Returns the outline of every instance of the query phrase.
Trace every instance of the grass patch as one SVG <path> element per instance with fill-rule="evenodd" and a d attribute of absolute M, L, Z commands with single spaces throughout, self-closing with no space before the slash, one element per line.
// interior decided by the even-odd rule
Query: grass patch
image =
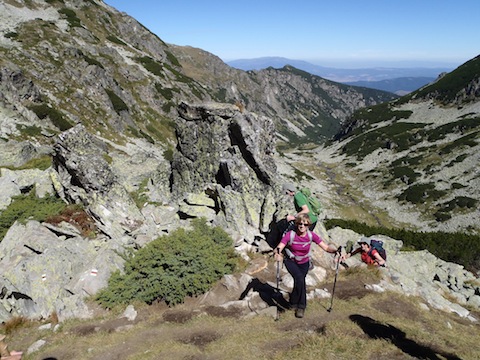
<path fill-rule="evenodd" d="M 45 155 L 40 157 L 32 159 L 26 163 L 18 167 L 6 166 L 5 168 L 12 170 L 18 170 L 35 169 L 39 169 L 43 171 L 49 168 L 52 164 L 52 157 L 49 155 Z"/>
<path fill-rule="evenodd" d="M 17 129 L 24 135 L 32 137 L 39 137 L 41 134 L 42 136 L 42 129 L 39 127 L 34 125 L 30 126 L 20 125 L 22 124 L 17 124 Z"/>
<path fill-rule="evenodd" d="M 117 95 L 113 91 L 109 89 L 104 89 L 107 94 L 115 111 L 119 114 L 123 111 L 128 111 L 129 109 L 126 103 Z"/>
<path fill-rule="evenodd" d="M 127 44 L 115 36 L 111 35 L 109 35 L 108 34 L 107 39 L 113 43 L 115 43 L 119 45 L 126 46 L 127 46 Z"/>
<path fill-rule="evenodd" d="M 24 223 L 28 220 L 34 220 L 42 222 L 51 216 L 59 214 L 65 209 L 66 205 L 61 199 L 56 196 L 49 196 L 42 198 L 38 198 L 33 190 L 26 194 L 13 197 L 10 205 L 0 214 L 0 239 L 3 239 L 9 228 L 17 221 Z"/>
<path fill-rule="evenodd" d="M 134 60 L 142 64 L 146 70 L 157 76 L 164 77 L 163 73 L 164 69 L 162 64 L 156 61 L 153 58 L 146 56 L 142 57 L 138 57 L 134 58 Z"/>
<path fill-rule="evenodd" d="M 62 113 L 54 108 L 44 103 L 40 104 L 35 104 L 28 106 L 28 109 L 32 111 L 36 114 L 39 119 L 44 119 L 49 118 L 53 125 L 57 127 L 61 131 L 65 131 L 69 129 L 73 126 L 69 121 L 65 119 Z"/>
<path fill-rule="evenodd" d="M 67 21 L 71 27 L 82 27 L 81 22 L 81 21 L 77 16 L 74 10 L 66 8 L 61 8 L 63 9 L 58 10 L 59 13 L 65 16 Z"/>
<path fill-rule="evenodd" d="M 367 360 L 376 358 L 393 359 L 427 358 L 432 359 L 477 359 L 480 355 L 477 344 L 479 333 L 478 326 L 461 319 L 453 314 L 447 314 L 434 309 L 423 311 L 419 306 L 419 299 L 413 296 L 408 297 L 390 292 L 365 295 L 360 298 L 351 297 L 346 299 L 336 297 L 333 312 L 326 313 L 327 300 L 323 299 L 309 300 L 305 318 L 301 320 L 295 318 L 292 312 L 281 313 L 279 321 L 275 321 L 269 316 L 262 315 L 239 319 L 233 316 L 216 316 L 207 314 L 187 317 L 197 310 L 182 306 L 172 309 L 164 310 L 156 305 L 138 309 L 141 316 L 120 331 L 107 325 L 119 322 L 119 314 L 111 313 L 101 318 L 68 321 L 62 324 L 61 330 L 43 335 L 48 344 L 35 353 L 35 358 L 78 359 L 92 360 L 110 357 L 117 358 L 150 360 L 159 359 L 238 359 L 247 360 L 270 359 L 320 359 L 329 360 L 350 359 Z M 29 332 L 38 338 L 38 324 L 32 324 L 31 328 L 24 328 L 12 336 L 11 348 L 18 348 L 21 339 Z M 184 322 L 166 321 L 171 315 L 188 315 Z M 339 292 L 350 277 L 340 273 L 338 287 Z M 363 278 L 359 276 L 357 281 L 362 282 Z"/>

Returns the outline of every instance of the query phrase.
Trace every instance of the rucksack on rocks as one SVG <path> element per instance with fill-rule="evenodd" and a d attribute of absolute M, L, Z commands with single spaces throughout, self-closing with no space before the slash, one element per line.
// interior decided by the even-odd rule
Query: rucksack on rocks
<path fill-rule="evenodd" d="M 372 239 L 371 238 L 370 244 L 371 248 L 377 250 L 377 251 L 382 258 L 386 261 L 387 258 L 386 251 L 383 247 L 383 241 Z"/>
<path fill-rule="evenodd" d="M 317 216 L 321 213 L 322 209 L 321 203 L 320 202 L 317 198 L 313 196 L 311 190 L 307 188 L 301 188 L 300 191 L 307 199 L 308 203 L 309 203 L 309 207 L 312 211 L 315 216 Z"/>

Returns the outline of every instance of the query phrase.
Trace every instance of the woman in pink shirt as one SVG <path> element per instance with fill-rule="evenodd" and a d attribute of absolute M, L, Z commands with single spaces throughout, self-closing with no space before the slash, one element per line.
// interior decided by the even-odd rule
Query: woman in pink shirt
<path fill-rule="evenodd" d="M 306 307 L 306 276 L 310 267 L 310 251 L 311 243 L 314 242 L 318 245 L 325 251 L 331 253 L 336 253 L 337 249 L 326 244 L 317 234 L 310 231 L 308 227 L 312 224 L 307 213 L 300 213 L 295 219 L 295 223 L 296 229 L 286 233 L 276 248 L 275 256 L 275 260 L 279 262 L 283 260 L 286 267 L 293 278 L 294 282 L 293 290 L 290 295 L 290 307 L 295 310 L 295 316 L 299 318 L 303 318 Z M 285 249 L 285 257 L 281 253 Z"/>

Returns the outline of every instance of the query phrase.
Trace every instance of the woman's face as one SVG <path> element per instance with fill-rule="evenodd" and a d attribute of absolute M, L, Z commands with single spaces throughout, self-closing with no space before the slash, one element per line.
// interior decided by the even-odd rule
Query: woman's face
<path fill-rule="evenodd" d="M 297 228 L 301 231 L 306 231 L 310 225 L 311 224 L 307 224 L 309 223 L 305 221 L 302 221 L 297 224 Z"/>

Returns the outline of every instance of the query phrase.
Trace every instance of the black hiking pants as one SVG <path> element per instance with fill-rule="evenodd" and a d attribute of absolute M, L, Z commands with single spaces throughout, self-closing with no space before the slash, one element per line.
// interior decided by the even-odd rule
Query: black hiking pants
<path fill-rule="evenodd" d="M 290 295 L 290 305 L 297 308 L 302 309 L 306 309 L 307 302 L 306 295 L 306 276 L 308 272 L 310 263 L 309 261 L 303 264 L 298 264 L 292 259 L 285 258 L 284 263 L 288 271 L 291 275 L 293 277 L 294 283 L 293 289 Z"/>

